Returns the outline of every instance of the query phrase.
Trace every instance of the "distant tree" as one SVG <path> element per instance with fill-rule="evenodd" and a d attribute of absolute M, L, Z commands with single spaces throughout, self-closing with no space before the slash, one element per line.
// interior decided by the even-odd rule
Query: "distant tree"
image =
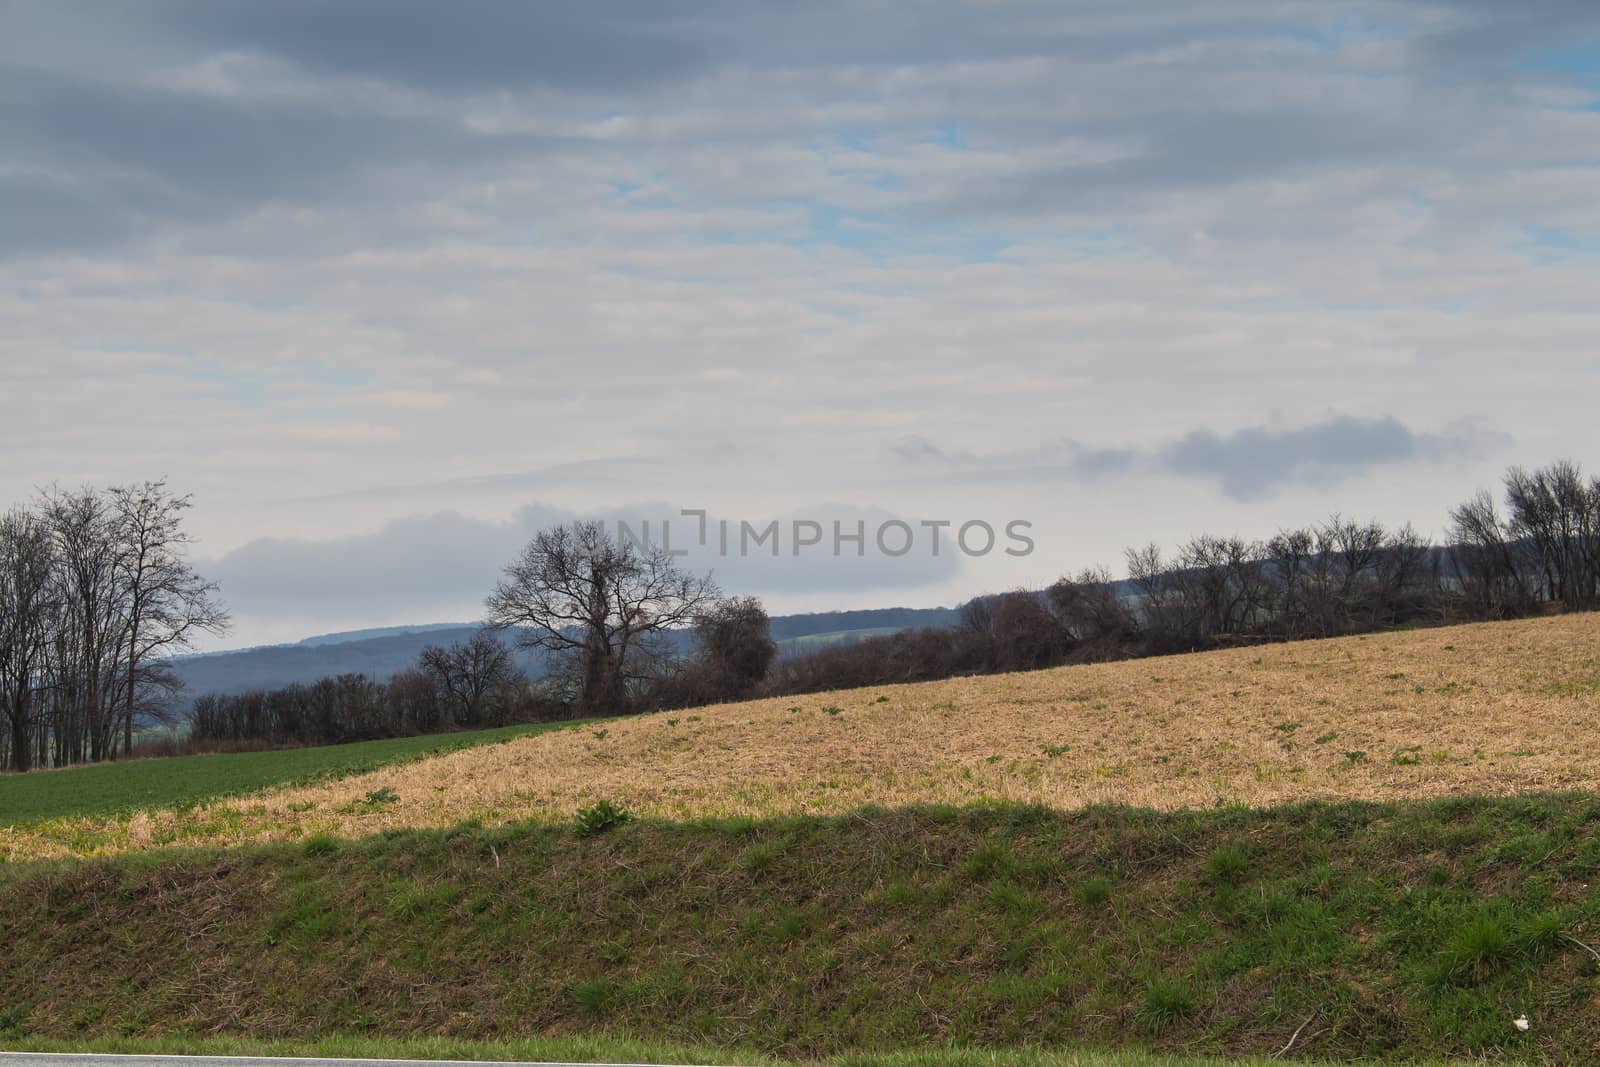
<path fill-rule="evenodd" d="M 409 734 L 425 734 L 438 730 L 443 720 L 436 680 L 429 672 L 419 668 L 410 668 L 397 673 L 388 681 L 386 702 L 391 710 L 391 717 L 401 724 L 402 732 Z"/>
<path fill-rule="evenodd" d="M 33 730 L 36 723 L 36 696 L 57 618 L 52 579 L 54 560 L 50 530 L 38 516 L 18 509 L 0 518 L 0 707 L 8 727 L 10 767 L 16 771 L 27 771 L 33 762 Z"/>
<path fill-rule="evenodd" d="M 1003 594 L 974 598 L 961 608 L 962 629 L 982 642 L 984 670 L 1020 670 L 1037 668 L 1056 661 L 1064 654 L 1068 643 L 1067 635 L 1047 608 L 1040 594 L 1025 590 L 1017 590 Z"/>
<path fill-rule="evenodd" d="M 769 616 L 760 601 L 752 596 L 715 600 L 694 622 L 700 656 L 716 699 L 735 699 L 749 693 L 763 681 L 779 650 L 771 637 Z"/>
<path fill-rule="evenodd" d="M 447 704 L 454 708 L 454 719 L 459 725 L 474 726 L 485 722 L 493 698 L 507 688 L 526 688 L 526 679 L 516 667 L 508 648 L 489 631 L 480 628 L 468 641 L 455 643 L 447 648 L 435 645 L 425 648 L 418 658 L 418 668 L 432 680 Z"/>
<path fill-rule="evenodd" d="M 1091 660 L 1113 658 L 1124 653 L 1139 637 L 1139 628 L 1127 601 L 1120 593 L 1109 571 L 1102 567 L 1082 570 L 1076 577 L 1063 577 L 1050 586 L 1047 592 L 1048 603 L 1075 658 Z"/>
<path fill-rule="evenodd" d="M 1579 466 L 1569 461 L 1559 461 L 1533 473 L 1517 467 L 1507 472 L 1504 479 L 1508 512 L 1508 533 L 1537 559 L 1535 579 L 1539 597 L 1572 608 L 1593 607 L 1600 598 L 1600 479 L 1586 484 Z"/>
<path fill-rule="evenodd" d="M 115 756 L 117 699 L 127 623 L 123 545 L 119 542 L 117 517 L 106 497 L 90 488 L 69 491 L 53 490 L 44 495 L 41 511 L 51 531 L 57 565 L 55 580 L 62 616 L 50 659 L 51 687 L 56 714 L 57 762 L 97 761 Z"/>
<path fill-rule="evenodd" d="M 196 574 L 182 553 L 191 540 L 182 526 L 182 515 L 191 505 L 191 497 L 171 494 L 164 481 L 151 481 L 111 489 L 112 533 L 119 547 L 120 567 L 119 597 L 123 602 L 124 622 L 121 691 L 121 721 L 124 734 L 124 751 L 131 751 L 141 687 L 170 688 L 170 675 L 156 662 L 189 648 L 200 633 L 220 634 L 228 630 L 229 614 L 216 600 L 217 586 Z"/>
<path fill-rule="evenodd" d="M 1489 493 L 1481 491 L 1450 512 L 1450 555 L 1451 565 L 1462 593 L 1476 614 L 1486 618 L 1519 614 L 1529 610 L 1534 600 L 1521 554 Z"/>
<path fill-rule="evenodd" d="M 680 571 L 665 549 L 614 542 L 600 521 L 581 521 L 539 532 L 507 570 L 485 602 L 489 625 L 516 631 L 521 646 L 546 650 L 562 661 L 576 685 L 580 713 L 587 715 L 621 712 L 628 706 L 630 684 L 646 678 L 639 666 L 667 653 L 664 641 L 667 632 L 692 624 L 716 598 L 717 590 L 709 575 L 697 576 Z"/>
<path fill-rule="evenodd" d="M 1291 638 L 1303 635 L 1309 627 L 1310 601 L 1310 567 L 1316 538 L 1309 529 L 1282 530 L 1265 545 L 1265 563 L 1267 574 L 1276 587 L 1277 608 L 1273 627 L 1279 635 Z"/>

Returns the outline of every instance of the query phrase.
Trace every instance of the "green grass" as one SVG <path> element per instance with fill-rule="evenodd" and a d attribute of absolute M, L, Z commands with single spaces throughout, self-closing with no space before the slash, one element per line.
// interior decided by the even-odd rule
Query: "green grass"
<path fill-rule="evenodd" d="M 257 1040 L 210 1036 L 99 1039 L 86 1041 L 27 1039 L 0 1040 L 0 1050 L 17 1052 L 276 1057 L 310 1057 L 348 1059 L 466 1060 L 533 1063 L 544 1062 L 675 1064 L 746 1064 L 752 1067 L 799 1067 L 822 1061 L 779 1060 L 751 1050 L 675 1045 L 617 1037 L 560 1037 L 491 1041 L 438 1038 L 383 1039 L 359 1035 L 333 1035 L 301 1040 Z M 1224 1059 L 1121 1050 L 940 1048 L 913 1052 L 845 1053 L 825 1061 L 843 1067 L 1266 1067 L 1283 1061 L 1258 1057 Z M 1445 1061 L 1420 1061 L 1413 1067 L 1450 1067 Z"/>
<path fill-rule="evenodd" d="M 786 653 L 814 651 L 825 646 L 872 637 L 886 636 L 902 632 L 902 627 L 870 627 L 810 634 L 784 639 L 778 642 L 780 649 Z"/>
<path fill-rule="evenodd" d="M 355 774 L 458 749 L 501 742 L 573 723 L 529 725 L 285 750 L 133 760 L 18 774 L 0 774 L 0 826 L 25 826 L 69 816 L 109 816 L 143 809 L 184 808 L 218 797 L 244 795 L 276 786 L 305 783 Z"/>
<path fill-rule="evenodd" d="M 220 1032 L 244 1042 L 359 1034 L 370 1039 L 516 1042 L 553 1035 L 581 1043 L 638 1034 L 724 1063 L 747 1055 L 884 1064 L 1102 1063 L 1094 1058 L 1026 1058 L 1037 1048 L 1132 1048 L 1189 1055 L 1270 1056 L 1297 1037 L 1289 1057 L 1402 1061 L 1478 1056 L 1551 1064 L 1588 1062 L 1600 1040 L 1600 973 L 1587 946 L 1600 941 L 1600 797 L 1565 796 L 1168 812 L 1106 807 L 1076 812 L 999 805 L 870 810 L 839 817 L 669 823 L 640 818 L 591 835 L 568 823 L 385 832 L 374 837 L 0 866 L 0 1046 L 32 1041 L 187 1040 Z"/>

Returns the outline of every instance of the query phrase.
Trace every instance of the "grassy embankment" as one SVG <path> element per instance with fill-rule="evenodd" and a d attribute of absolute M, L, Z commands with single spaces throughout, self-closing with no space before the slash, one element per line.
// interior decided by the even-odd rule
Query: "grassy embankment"
<path fill-rule="evenodd" d="M 1070 812 L 1004 806 L 863 811 L 844 816 L 680 823 L 635 821 L 592 836 L 549 824 L 390 832 L 352 843 L 319 836 L 298 843 L 0 867 L 0 1035 L 64 1038 L 201 1034 L 300 1039 L 343 1033 L 388 1037 L 506 1038 L 649 1034 L 654 1040 L 800 1057 L 938 1046 L 1139 1045 L 1189 1053 L 1272 1054 L 1300 1030 L 1293 1052 L 1339 1057 L 1518 1053 L 1577 1064 L 1600 1044 L 1600 1003 L 1592 945 L 1600 938 L 1600 798 L 1570 796 L 1173 812 L 1096 808 Z"/>
<path fill-rule="evenodd" d="M 262 1056 L 355 1059 L 471 1060 L 533 1063 L 658 1064 L 743 1064 L 752 1067 L 811 1067 L 823 1063 L 839 1067 L 1267 1067 L 1284 1062 L 1275 1056 L 1227 1058 L 1130 1050 L 1021 1048 L 1017 1049 L 947 1048 L 875 1053 L 841 1053 L 823 1061 L 782 1059 L 747 1050 L 669 1044 L 612 1037 L 537 1038 L 488 1041 L 431 1038 L 391 1039 L 343 1035 L 310 1039 L 272 1040 L 205 1037 L 113 1038 L 74 1042 L 45 1039 L 10 1039 L 3 1047 L 22 1052 L 94 1052 L 142 1055 Z M 1468 1067 L 1462 1062 L 1430 1059 L 1412 1062 L 1415 1067 Z M 1381 1061 L 1343 1061 L 1339 1067 L 1376 1067 Z M 1304 1061 L 1302 1067 L 1335 1061 Z"/>

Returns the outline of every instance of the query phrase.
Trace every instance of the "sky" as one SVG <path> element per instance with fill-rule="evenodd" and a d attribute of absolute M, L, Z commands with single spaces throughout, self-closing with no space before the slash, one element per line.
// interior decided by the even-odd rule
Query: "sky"
<path fill-rule="evenodd" d="M 1103 563 L 1119 572 L 1124 547 L 1210 532 L 1260 537 L 1337 512 L 1443 533 L 1449 508 L 1508 468 L 1569 457 L 1600 472 L 1600 5 L 1590 0 L 1325 3 L 1321 0 L 628 2 L 435 4 L 406 0 L 142 1 L 0 0 L 0 506 L 28 501 L 39 487 L 163 479 L 192 498 L 195 565 L 219 582 L 236 624 L 222 645 L 250 645 L 352 627 L 474 619 L 499 570 L 536 529 L 584 515 L 662 526 L 731 592 L 761 595 L 773 611 L 949 604 Z M 777 519 L 780 538 L 739 552 L 741 522 L 759 534 Z"/>

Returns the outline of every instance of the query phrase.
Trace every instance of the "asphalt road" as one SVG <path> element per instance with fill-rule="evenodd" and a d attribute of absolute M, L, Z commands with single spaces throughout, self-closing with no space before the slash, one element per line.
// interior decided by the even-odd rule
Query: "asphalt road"
<path fill-rule="evenodd" d="M 73 1054 L 0 1052 L 0 1067 L 519 1067 L 515 1063 L 499 1062 L 485 1064 L 478 1061 L 359 1059 L 329 1059 L 270 1057 L 221 1057 L 197 1056 Z M 540 1063 L 519 1065 L 523 1067 L 634 1067 L 634 1065 L 613 1065 Z"/>

